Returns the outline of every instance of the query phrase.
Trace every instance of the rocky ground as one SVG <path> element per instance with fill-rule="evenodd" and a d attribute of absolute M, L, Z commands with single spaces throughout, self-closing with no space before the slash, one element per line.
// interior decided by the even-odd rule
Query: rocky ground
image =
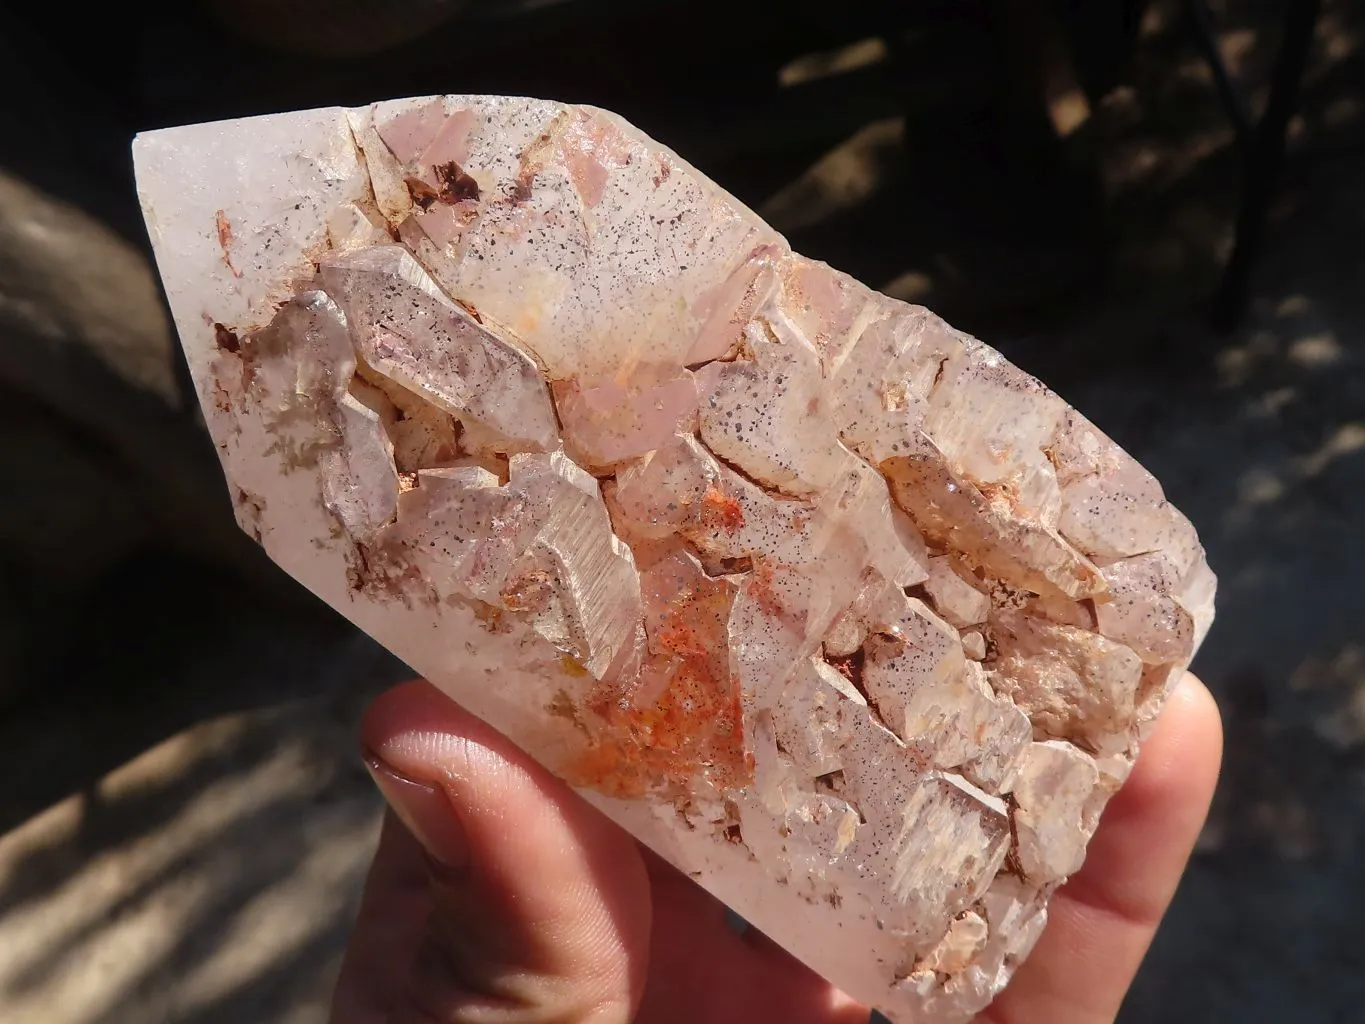
<path fill-rule="evenodd" d="M 1287 178 L 1244 325 L 1230 335 L 1211 331 L 1201 311 L 1227 244 L 1237 165 L 1209 81 L 1167 3 L 1149 15 L 1135 79 L 1079 121 L 1075 94 L 1060 90 L 1052 108 L 1073 129 L 1051 174 L 1011 175 L 941 103 L 960 53 L 912 34 L 785 66 L 782 89 L 752 85 L 777 78 L 764 56 L 725 85 L 683 86 L 704 76 L 617 43 L 619 77 L 541 62 L 519 73 L 494 51 L 464 62 L 416 57 L 412 74 L 236 74 L 227 41 L 207 83 L 195 24 L 147 29 L 145 62 L 73 117 L 69 85 L 34 75 L 12 83 L 27 105 L 3 112 L 36 143 L 0 152 L 0 391 L 11 443 L 0 454 L 0 856 L 0 1019 L 25 1024 L 319 1022 L 376 829 L 378 802 L 354 756 L 353 725 L 369 696 L 402 675 L 402 667 L 261 564 L 231 529 L 211 462 L 185 408 L 121 153 L 129 126 L 401 93 L 508 89 L 592 100 L 616 107 L 688 155 L 789 233 L 795 246 L 894 292 L 931 305 L 1045 379 L 1153 469 L 1200 528 L 1221 583 L 1218 621 L 1196 666 L 1218 695 L 1228 723 L 1228 761 L 1213 815 L 1173 910 L 1124 1011 L 1123 1021 L 1352 1021 L 1365 994 L 1365 859 L 1365 636 L 1358 595 L 1365 557 L 1365 153 L 1344 148 L 1365 126 L 1365 34 L 1354 6 L 1328 3 Z M 1262 82 L 1274 51 L 1263 2 L 1226 3 L 1224 48 L 1251 82 Z M 0 37 L 0 75 L 20 75 L 46 38 L 38 26 L 23 44 Z M 739 27 L 773 51 L 801 42 L 799 26 L 762 36 L 758 22 Z M 905 66 L 943 70 L 911 81 Z"/>

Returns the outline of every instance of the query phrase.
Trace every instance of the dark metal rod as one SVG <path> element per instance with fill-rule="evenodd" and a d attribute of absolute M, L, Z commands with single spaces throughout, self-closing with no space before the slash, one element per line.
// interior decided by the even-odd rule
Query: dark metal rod
<path fill-rule="evenodd" d="M 1303 76 L 1306 69 L 1322 0 L 1285 0 L 1286 10 L 1283 37 L 1268 101 L 1247 156 L 1234 248 L 1225 271 L 1215 310 L 1216 323 L 1229 330 L 1240 322 L 1249 294 L 1251 275 L 1263 241 L 1265 219 L 1283 168 L 1289 123 L 1298 107 Z"/>
<path fill-rule="evenodd" d="M 1234 81 L 1219 48 L 1215 24 L 1206 0 L 1185 0 L 1185 9 L 1195 37 L 1214 77 L 1214 82 L 1226 111 L 1233 124 L 1240 145 L 1248 149 L 1254 144 L 1255 119 L 1245 95 Z"/>

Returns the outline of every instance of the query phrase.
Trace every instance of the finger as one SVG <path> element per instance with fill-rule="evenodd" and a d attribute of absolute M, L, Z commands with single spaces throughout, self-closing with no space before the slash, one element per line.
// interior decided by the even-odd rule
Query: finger
<path fill-rule="evenodd" d="M 424 851 L 391 811 L 385 814 L 379 842 L 369 873 L 334 993 L 329 1024 L 386 1024 L 393 996 L 405 981 L 432 905 Z"/>
<path fill-rule="evenodd" d="M 654 925 L 649 980 L 636 1024 L 770 1024 L 866 1024 L 870 1013 L 753 928 L 738 934 L 725 923 L 726 907 L 662 858 L 645 853 L 653 888 Z"/>
<path fill-rule="evenodd" d="M 1051 900 L 1049 924 L 1035 949 L 1011 983 L 982 1018 L 995 1024 L 1108 1024 L 1112 1022 L 1175 891 L 1208 811 L 1221 762 L 1222 734 L 1217 707 L 1205 686 L 1188 673 L 1173 693 L 1154 732 L 1144 744 L 1131 777 L 1107 808 L 1082 868 Z"/>
<path fill-rule="evenodd" d="M 434 908 L 405 988 L 395 1003 L 394 1024 L 571 1020 L 588 1024 L 624 1024 L 631 1019 L 642 989 L 648 951 L 650 907 L 647 877 L 634 842 L 508 740 L 421 681 L 400 687 L 377 699 L 361 726 L 373 773 L 386 798 L 428 853 Z"/>

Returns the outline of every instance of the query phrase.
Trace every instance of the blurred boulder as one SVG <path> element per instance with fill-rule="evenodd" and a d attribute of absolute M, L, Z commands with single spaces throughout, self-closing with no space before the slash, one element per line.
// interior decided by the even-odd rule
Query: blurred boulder
<path fill-rule="evenodd" d="M 181 383 L 180 355 L 145 243 L 127 159 L 128 133 L 114 118 L 100 115 L 98 98 L 79 94 L 61 82 L 61 65 L 19 32 L 0 34 L 0 86 L 11 101 L 0 105 L 0 428 L 6 441 L 0 450 L 0 606 L 8 624 L 0 634 L 0 700 L 23 678 L 24 650 L 47 631 L 35 620 L 75 599 L 132 551 L 151 545 L 187 556 L 215 571 L 243 575 L 285 595 L 294 590 L 235 525 L 214 450 Z"/>

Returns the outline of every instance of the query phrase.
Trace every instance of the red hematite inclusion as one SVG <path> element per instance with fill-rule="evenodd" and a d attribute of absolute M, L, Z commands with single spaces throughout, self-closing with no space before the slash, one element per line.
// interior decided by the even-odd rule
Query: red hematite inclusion
<path fill-rule="evenodd" d="M 730 671 L 726 633 L 735 587 L 732 581 L 710 578 L 699 572 L 669 595 L 646 621 L 650 649 L 640 674 L 625 689 L 618 683 L 602 683 L 590 697 L 589 707 L 606 726 L 581 758 L 570 765 L 567 777 L 575 784 L 595 788 L 613 797 L 638 798 L 652 789 L 673 789 L 684 797 L 699 775 L 720 794 L 749 784 L 754 761 L 744 745 L 740 693 Z"/>

